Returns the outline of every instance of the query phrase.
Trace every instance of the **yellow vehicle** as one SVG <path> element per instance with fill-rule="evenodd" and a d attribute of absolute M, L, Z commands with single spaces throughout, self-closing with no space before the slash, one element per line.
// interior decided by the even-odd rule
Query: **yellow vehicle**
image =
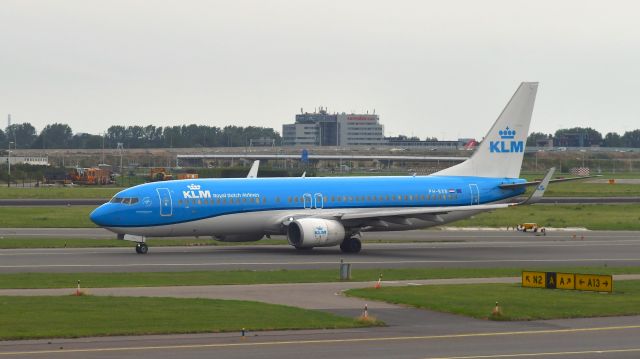
<path fill-rule="evenodd" d="M 148 179 L 153 182 L 156 181 L 160 181 L 171 180 L 173 179 L 173 175 L 167 171 L 164 167 L 158 167 L 154 168 L 151 168 L 150 171 Z"/>
<path fill-rule="evenodd" d="M 526 232 L 528 230 L 533 230 L 534 232 L 537 231 L 538 227 L 538 224 L 536 223 L 522 223 L 524 224 L 520 224 L 520 229 L 524 232 Z"/>
<path fill-rule="evenodd" d="M 522 223 L 517 226 L 517 230 L 519 231 L 526 232 L 529 230 L 535 233 L 540 232 L 546 235 L 546 231 L 545 228 L 540 226 L 536 223 Z"/>

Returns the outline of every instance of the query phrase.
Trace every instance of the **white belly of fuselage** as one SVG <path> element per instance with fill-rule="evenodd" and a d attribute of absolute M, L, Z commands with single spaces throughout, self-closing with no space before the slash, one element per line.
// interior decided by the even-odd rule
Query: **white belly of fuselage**
<path fill-rule="evenodd" d="M 132 227 L 107 227 L 106 229 L 119 234 L 127 234 L 151 237 L 205 236 L 219 236 L 245 234 L 286 234 L 286 228 L 283 224 L 288 218 L 317 217 L 327 218 L 336 213 L 349 213 L 363 211 L 370 211 L 371 209 L 353 208 L 355 209 L 316 209 L 282 210 L 247 212 L 224 215 L 180 223 L 167 225 Z M 437 222 L 415 218 L 409 218 L 401 223 L 386 222 L 386 226 L 365 228 L 365 231 L 396 231 L 416 229 L 431 227 L 466 218 L 478 213 L 478 211 L 466 211 L 439 215 L 442 221 Z"/>

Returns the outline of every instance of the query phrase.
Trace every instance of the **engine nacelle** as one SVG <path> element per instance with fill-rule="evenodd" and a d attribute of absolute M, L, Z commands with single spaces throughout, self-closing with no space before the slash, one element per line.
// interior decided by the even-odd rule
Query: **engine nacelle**
<path fill-rule="evenodd" d="M 345 238 L 345 228 L 339 221 L 314 218 L 301 218 L 290 223 L 287 230 L 287 238 L 290 244 L 298 248 L 306 248 L 328 246 L 334 246 L 340 244 Z"/>
<path fill-rule="evenodd" d="M 221 235 L 217 235 L 211 236 L 216 240 L 224 242 L 251 242 L 258 241 L 262 239 L 264 235 L 263 233 L 258 233 L 254 234 L 248 233 L 250 234 L 243 234 Z"/>

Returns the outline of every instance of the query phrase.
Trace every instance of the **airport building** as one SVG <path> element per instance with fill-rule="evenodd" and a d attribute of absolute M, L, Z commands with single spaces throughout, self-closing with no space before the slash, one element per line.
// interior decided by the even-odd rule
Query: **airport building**
<path fill-rule="evenodd" d="M 379 116 L 375 114 L 330 114 L 322 107 L 319 112 L 309 113 L 303 113 L 296 115 L 295 123 L 283 125 L 283 146 L 376 146 L 385 144 L 384 131 L 384 126 L 379 123 Z"/>
<path fill-rule="evenodd" d="M 32 165 L 49 166 L 49 160 L 47 156 L 4 156 L 0 158 L 0 164 L 7 164 L 10 162 L 11 165 L 26 164 Z"/>

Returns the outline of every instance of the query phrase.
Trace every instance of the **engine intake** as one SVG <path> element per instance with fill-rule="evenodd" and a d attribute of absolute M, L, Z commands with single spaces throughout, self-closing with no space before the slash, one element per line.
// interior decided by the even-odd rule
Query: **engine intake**
<path fill-rule="evenodd" d="M 297 248 L 308 248 L 315 247 L 334 246 L 340 244 L 345 238 L 345 228 L 339 221 L 314 218 L 301 218 L 290 223 L 287 230 L 287 238 L 290 244 Z"/>

